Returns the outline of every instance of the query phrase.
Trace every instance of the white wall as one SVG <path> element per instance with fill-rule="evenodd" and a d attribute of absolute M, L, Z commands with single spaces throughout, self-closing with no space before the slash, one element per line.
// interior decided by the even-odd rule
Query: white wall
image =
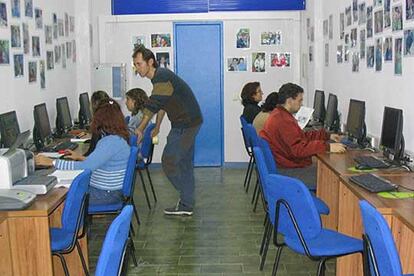
<path fill-rule="evenodd" d="M 318 50 L 319 56 L 315 55 L 314 64 L 310 67 L 322 69 L 314 70 L 315 74 L 310 74 L 309 82 L 313 85 L 311 92 L 316 88 L 320 88 L 338 95 L 339 103 L 339 110 L 342 115 L 342 120 L 346 120 L 349 99 L 353 98 L 366 101 L 366 121 L 368 133 L 380 137 L 383 110 L 385 105 L 404 109 L 404 134 L 406 142 L 406 149 L 414 152 L 414 140 L 410 138 L 414 136 L 414 110 L 412 106 L 414 99 L 412 84 L 412 73 L 414 69 L 414 59 L 410 57 L 402 57 L 403 71 L 402 76 L 394 76 L 394 63 L 383 62 L 382 71 L 376 73 L 374 68 L 366 68 L 366 59 L 361 59 L 358 74 L 351 71 L 352 62 L 337 64 L 336 59 L 336 47 L 345 43 L 339 39 L 339 14 L 345 11 L 345 7 L 351 5 L 352 1 L 341 0 L 335 1 L 325 0 L 321 1 L 307 0 L 308 10 L 302 14 L 303 26 L 306 30 L 306 18 L 311 18 L 312 24 L 316 24 L 315 33 L 315 46 Z M 322 22 L 333 14 L 333 40 L 324 38 L 322 32 Z M 403 36 L 403 31 L 392 32 L 390 28 L 366 40 L 366 46 L 374 45 L 375 38 L 389 36 L 394 38 Z M 350 26 L 345 26 L 345 33 L 350 33 L 351 28 L 358 28 L 358 45 L 350 51 L 359 51 L 359 30 L 366 28 L 355 23 Z M 324 66 L 324 42 L 329 42 L 329 67 Z M 302 46 L 303 53 L 308 54 L 307 46 L 310 42 L 306 40 L 306 31 L 302 35 L 302 40 L 306 46 Z M 404 29 L 414 28 L 414 21 L 408 21 L 404 21 Z M 403 4 L 405 16 L 405 1 L 391 1 L 391 10 L 394 5 Z M 366 0 L 366 5 L 373 5 L 373 0 Z M 379 9 L 374 7 L 373 13 Z"/>

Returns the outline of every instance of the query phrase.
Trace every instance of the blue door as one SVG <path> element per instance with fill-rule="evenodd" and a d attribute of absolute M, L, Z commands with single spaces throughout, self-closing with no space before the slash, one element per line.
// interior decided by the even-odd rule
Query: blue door
<path fill-rule="evenodd" d="M 174 23 L 174 43 L 175 65 L 175 72 L 183 79 L 187 82 L 192 89 L 200 105 L 204 120 L 196 140 L 194 161 L 196 166 L 221 166 L 223 163 L 223 111 L 222 107 L 223 97 L 223 87 L 222 24 L 218 22 L 206 23 L 185 23 Z"/>

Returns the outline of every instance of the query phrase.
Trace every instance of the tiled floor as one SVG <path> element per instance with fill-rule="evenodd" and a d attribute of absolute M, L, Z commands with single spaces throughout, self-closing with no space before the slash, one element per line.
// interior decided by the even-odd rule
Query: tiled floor
<path fill-rule="evenodd" d="M 176 192 L 159 169 L 152 169 L 153 182 L 158 196 L 158 202 L 154 209 L 149 211 L 142 193 L 141 184 L 137 182 L 135 199 L 142 224 L 138 227 L 134 224 L 137 233 L 134 239 L 136 254 L 139 264 L 137 268 L 130 266 L 128 275 L 270 275 L 275 254 L 274 246 L 270 247 L 266 265 L 262 273 L 258 268 L 259 260 L 259 250 L 263 229 L 263 223 L 264 213 L 260 205 L 256 213 L 252 212 L 252 207 L 250 203 L 252 191 L 246 194 L 242 188 L 245 169 L 197 168 L 196 173 L 196 206 L 194 215 L 190 217 L 168 217 L 163 215 L 163 208 L 175 205 L 177 198 Z M 304 257 L 285 249 L 282 255 L 278 275 L 316 275 L 317 263 L 311 261 Z M 91 271 L 94 271 L 106 230 L 113 217 L 94 219 L 89 242 L 89 250 Z M 334 275 L 334 262 L 329 261 L 326 276 Z"/>

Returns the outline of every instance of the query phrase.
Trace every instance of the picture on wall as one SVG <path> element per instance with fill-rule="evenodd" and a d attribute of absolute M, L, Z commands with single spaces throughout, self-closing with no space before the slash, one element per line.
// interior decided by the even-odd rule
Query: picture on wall
<path fill-rule="evenodd" d="M 7 10 L 6 3 L 0 2 L 0 27 L 7 27 L 8 25 L 7 14 Z"/>
<path fill-rule="evenodd" d="M 290 67 L 291 61 L 291 53 L 283 52 L 281 53 L 271 53 L 270 56 L 271 61 L 270 66 L 273 67 Z"/>
<path fill-rule="evenodd" d="M 56 39 L 58 38 L 58 21 L 57 16 L 54 12 L 52 15 L 53 25 L 53 38 Z"/>
<path fill-rule="evenodd" d="M 28 62 L 28 69 L 29 73 L 28 75 L 29 83 L 36 82 L 37 80 L 37 62 L 35 61 L 32 61 Z"/>
<path fill-rule="evenodd" d="M 402 75 L 402 38 L 395 38 L 395 50 L 394 69 L 394 73 L 397 75 Z"/>
<path fill-rule="evenodd" d="M 383 10 L 379 10 L 375 12 L 374 17 L 374 33 L 377 34 L 383 32 Z"/>
<path fill-rule="evenodd" d="M 151 34 L 151 47 L 155 48 L 160 47 L 171 47 L 171 35 L 169 34 Z"/>
<path fill-rule="evenodd" d="M 372 6 L 368 6 L 367 9 L 367 21 L 366 26 L 367 34 L 367 38 L 371 38 L 373 35 L 373 13 Z"/>
<path fill-rule="evenodd" d="M 345 24 L 344 19 L 344 13 L 340 13 L 340 17 L 339 28 L 340 39 L 343 39 L 344 37 L 344 29 L 345 25 L 343 24 Z"/>
<path fill-rule="evenodd" d="M 263 52 L 256 52 L 252 53 L 252 72 L 265 72 L 265 53 Z"/>
<path fill-rule="evenodd" d="M 38 36 L 32 36 L 32 53 L 33 57 L 39 57 L 40 55 L 40 40 Z"/>
<path fill-rule="evenodd" d="M 247 67 L 246 58 L 244 57 L 229 57 L 231 58 L 227 58 L 227 71 L 230 72 L 245 72 L 247 71 Z"/>
<path fill-rule="evenodd" d="M 391 25 L 391 5 L 390 1 L 392 0 L 384 0 L 384 28 L 389 28 Z"/>
<path fill-rule="evenodd" d="M 330 44 L 326 43 L 325 44 L 324 50 L 325 49 L 324 56 L 325 58 L 324 57 L 324 62 L 326 67 L 329 66 L 329 45 Z"/>
<path fill-rule="evenodd" d="M 14 65 L 14 76 L 17 77 L 23 77 L 24 73 L 23 58 L 23 54 L 15 54 L 13 55 Z"/>
<path fill-rule="evenodd" d="M 364 59 L 365 57 L 366 41 L 365 32 L 367 31 L 363 30 L 360 30 L 360 53 L 359 57 L 360 59 Z"/>
<path fill-rule="evenodd" d="M 336 57 L 337 55 L 337 63 L 343 63 L 343 47 L 342 45 L 338 45 L 337 48 Z"/>
<path fill-rule="evenodd" d="M 393 57 L 393 51 L 392 47 L 393 47 L 392 37 L 386 37 L 384 41 L 383 49 L 384 55 L 384 62 L 391 62 Z"/>
<path fill-rule="evenodd" d="M 333 15 L 329 15 L 329 24 L 328 22 L 329 28 L 328 27 L 329 32 L 329 39 L 333 39 Z"/>
<path fill-rule="evenodd" d="M 69 36 L 69 15 L 66 13 L 65 12 L 64 23 L 65 35 L 66 37 Z"/>
<path fill-rule="evenodd" d="M 61 50 L 60 45 L 55 45 L 54 50 L 55 64 L 60 63 L 61 54 Z"/>
<path fill-rule="evenodd" d="M 47 51 L 46 54 L 46 61 L 47 69 L 50 70 L 54 69 L 54 52 L 52 51 Z"/>
<path fill-rule="evenodd" d="M 63 37 L 64 35 L 64 28 L 63 19 L 58 19 L 58 33 L 60 37 Z"/>
<path fill-rule="evenodd" d="M 75 18 L 74 16 L 70 16 L 69 18 L 70 32 L 74 32 L 75 26 Z"/>
<path fill-rule="evenodd" d="M 349 62 L 349 55 L 350 51 L 349 50 L 349 46 L 345 45 L 344 48 L 344 62 Z"/>
<path fill-rule="evenodd" d="M 170 56 L 169 52 L 159 52 L 157 53 L 156 54 L 156 59 L 158 64 L 160 68 L 166 68 L 170 69 Z"/>
<path fill-rule="evenodd" d="M 140 35 L 138 36 L 134 36 L 132 37 L 132 41 L 133 49 L 134 49 L 141 45 L 146 46 L 146 39 L 144 35 Z"/>
<path fill-rule="evenodd" d="M 282 33 L 281 31 L 278 31 L 274 32 L 262 32 L 261 35 L 260 42 L 261 40 L 261 45 L 281 45 L 282 41 Z"/>
<path fill-rule="evenodd" d="M 74 40 L 72 40 L 72 62 L 74 62 L 75 64 L 77 56 L 76 51 L 76 41 Z"/>
<path fill-rule="evenodd" d="M 313 60 L 313 46 L 309 46 L 309 62 L 312 62 Z"/>
<path fill-rule="evenodd" d="M 381 71 L 382 69 L 382 37 L 376 39 L 375 48 L 375 71 Z"/>
<path fill-rule="evenodd" d="M 36 28 L 38 29 L 42 29 L 43 27 L 43 21 L 42 10 L 37 8 L 35 8 L 35 16 Z"/>
<path fill-rule="evenodd" d="M 240 28 L 237 33 L 236 36 L 236 48 L 250 48 L 250 29 L 246 28 Z"/>
<path fill-rule="evenodd" d="M 45 42 L 46 44 L 50 44 L 54 43 L 52 41 L 53 36 L 52 38 L 53 27 L 50 25 L 45 25 Z"/>
<path fill-rule="evenodd" d="M 349 46 L 350 44 L 350 34 L 346 33 L 348 34 L 345 34 L 345 40 L 344 38 L 345 45 Z"/>
<path fill-rule="evenodd" d="M 323 36 L 326 37 L 328 36 L 328 20 L 324 20 L 323 23 Z"/>
<path fill-rule="evenodd" d="M 10 53 L 9 44 L 9 40 L 0 40 L 0 65 L 9 64 L 10 64 Z"/>
<path fill-rule="evenodd" d="M 66 68 L 66 46 L 67 45 L 63 44 L 61 46 L 61 56 L 62 64 L 62 68 Z"/>
<path fill-rule="evenodd" d="M 21 46 L 21 39 L 20 26 L 18 25 L 11 25 L 11 47 L 14 48 L 20 48 Z"/>
<path fill-rule="evenodd" d="M 375 50 L 374 52 L 374 46 L 368 46 L 367 49 L 367 58 L 366 60 L 367 64 L 367 68 L 373 68 L 375 63 L 374 54 Z"/>
<path fill-rule="evenodd" d="M 382 0 L 373 0 L 374 6 L 374 7 L 378 7 L 382 6 L 383 3 Z"/>
<path fill-rule="evenodd" d="M 358 24 L 361 25 L 365 24 L 367 20 L 367 13 L 366 8 L 366 4 L 365 2 L 358 5 L 359 16 L 359 19 Z"/>
<path fill-rule="evenodd" d="M 24 54 L 29 54 L 30 48 L 29 34 L 28 25 L 27 23 L 22 23 L 23 42 L 23 44 Z"/>
<path fill-rule="evenodd" d="M 351 28 L 351 48 L 354 48 L 356 46 L 357 42 L 357 28 L 353 28 L 352 30 Z"/>
<path fill-rule="evenodd" d="M 350 5 L 349 7 L 345 8 L 346 24 L 346 26 L 350 26 L 352 23 L 351 7 Z"/>
<path fill-rule="evenodd" d="M 407 29 L 405 30 L 404 31 L 404 43 L 405 41 L 404 50 L 404 56 L 413 56 L 414 54 L 414 29 Z"/>
<path fill-rule="evenodd" d="M 71 59 L 72 55 L 72 42 L 66 42 L 66 57 L 69 61 Z"/>
<path fill-rule="evenodd" d="M 352 3 L 352 8 L 353 22 L 358 22 L 358 0 L 353 0 Z"/>
<path fill-rule="evenodd" d="M 45 79 L 45 62 L 44 60 L 40 60 L 39 63 L 39 69 L 40 73 L 39 71 L 40 79 L 40 86 L 43 90 L 44 89 L 46 88 Z"/>
<path fill-rule="evenodd" d="M 353 52 L 352 57 L 352 72 L 359 72 L 359 53 L 357 52 Z"/>
<path fill-rule="evenodd" d="M 33 0 L 24 0 L 25 14 L 26 17 L 31 17 L 32 19 L 33 15 Z"/>
<path fill-rule="evenodd" d="M 11 9 L 12 17 L 16 18 L 20 18 L 21 16 L 20 0 L 12 0 L 11 3 Z"/>
<path fill-rule="evenodd" d="M 314 26 L 312 26 L 311 29 L 311 42 L 314 42 Z"/>
<path fill-rule="evenodd" d="M 405 0 L 406 4 L 406 20 L 410 20 L 414 19 L 414 1 L 410 0 Z"/>
<path fill-rule="evenodd" d="M 310 18 L 307 18 L 306 20 L 307 34 L 307 40 L 310 40 Z"/>
<path fill-rule="evenodd" d="M 397 6 L 394 6 L 392 10 L 392 31 L 398 31 L 403 29 L 403 25 L 402 14 L 403 14 L 402 7 L 401 5 Z"/>

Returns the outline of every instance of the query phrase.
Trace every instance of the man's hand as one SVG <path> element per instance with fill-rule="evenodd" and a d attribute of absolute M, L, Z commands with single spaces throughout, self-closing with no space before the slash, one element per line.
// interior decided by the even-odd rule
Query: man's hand
<path fill-rule="evenodd" d="M 134 132 L 135 132 L 135 134 L 137 137 L 137 144 L 139 144 L 143 138 L 143 132 L 140 128 L 136 128 Z"/>
<path fill-rule="evenodd" d="M 343 137 L 342 135 L 336 134 L 331 134 L 330 137 L 330 139 L 338 143 L 340 142 Z"/>
<path fill-rule="evenodd" d="M 333 153 L 342 153 L 346 152 L 346 148 L 345 145 L 344 145 L 340 143 L 331 143 L 330 146 L 330 152 Z"/>
<path fill-rule="evenodd" d="M 39 154 L 35 156 L 35 165 L 38 166 L 49 167 L 53 166 L 53 160 L 50 158 L 40 154 Z"/>

